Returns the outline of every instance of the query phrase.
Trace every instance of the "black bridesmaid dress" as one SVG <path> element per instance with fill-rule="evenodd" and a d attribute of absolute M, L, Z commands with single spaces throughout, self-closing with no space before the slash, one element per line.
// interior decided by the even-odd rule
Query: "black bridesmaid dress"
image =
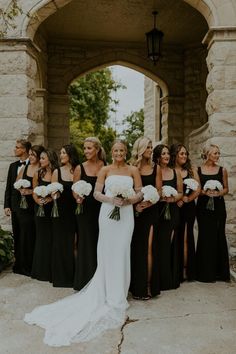
<path fill-rule="evenodd" d="M 20 230 L 19 245 L 19 252 L 18 256 L 19 260 L 19 266 L 18 273 L 28 276 L 32 275 L 31 274 L 33 257 L 35 245 L 35 237 L 36 232 L 35 230 L 34 209 L 34 202 L 33 198 L 31 193 L 31 195 L 26 195 L 25 197 L 28 205 L 27 209 L 18 208 L 17 212 L 17 216 L 19 221 Z M 22 179 L 25 179 L 29 181 L 31 185 L 30 185 L 29 189 L 32 189 L 32 182 L 33 178 L 27 175 L 28 165 L 26 165 L 23 174 Z"/>
<path fill-rule="evenodd" d="M 98 220 L 101 203 L 94 199 L 93 194 L 97 177 L 95 176 L 87 176 L 84 167 L 81 163 L 81 180 L 84 180 L 92 185 L 92 190 L 90 194 L 84 199 L 83 204 L 83 213 L 76 216 L 77 223 L 78 245 L 77 255 L 75 265 L 74 290 L 80 290 L 90 281 L 94 274 L 97 267 L 97 246 L 99 229 L 98 228 Z"/>
<path fill-rule="evenodd" d="M 180 275 L 180 282 L 184 281 L 184 273 L 186 273 L 186 280 L 191 281 L 195 280 L 196 274 L 196 256 L 194 234 L 193 229 L 196 216 L 196 207 L 195 200 L 188 203 L 184 203 L 180 210 L 180 222 L 178 235 L 179 245 L 179 253 Z M 186 231 L 187 247 L 187 264 L 185 269 L 184 265 L 184 248 L 185 228 L 187 227 Z M 187 185 L 183 184 L 183 190 L 184 196 L 186 191 L 186 186 Z M 183 180 L 190 178 L 189 173 Z"/>
<path fill-rule="evenodd" d="M 151 294 L 148 294 L 148 287 L 149 285 L 152 297 L 157 296 L 160 292 L 159 256 L 159 247 L 157 237 L 157 230 L 159 215 L 158 204 L 154 204 L 154 205 L 146 209 L 137 216 L 135 216 L 135 225 L 131 245 L 131 280 L 130 291 L 134 297 L 142 298 L 146 298 Z M 153 226 L 152 256 L 152 267 L 150 284 L 148 284 L 148 248 L 149 234 L 151 226 Z M 150 185 L 155 186 L 156 174 L 156 168 L 154 168 L 152 175 L 142 175 L 142 185 L 145 186 Z"/>
<path fill-rule="evenodd" d="M 76 229 L 76 223 L 75 214 L 76 202 L 73 196 L 71 188 L 73 181 L 66 181 L 62 180 L 61 174 L 61 170 L 58 168 L 58 182 L 62 184 L 64 189 L 57 201 L 59 217 L 52 217 L 53 244 L 52 251 L 52 282 L 53 286 L 58 287 L 73 287 L 74 275 L 74 248 Z"/>
<path fill-rule="evenodd" d="M 198 197 L 197 206 L 198 236 L 196 257 L 197 265 L 197 280 L 203 282 L 214 282 L 218 280 L 225 281 L 229 281 L 230 277 L 228 251 L 225 232 L 226 214 L 225 202 L 223 197 L 214 197 L 214 210 L 208 210 L 206 207 L 209 197 L 204 195 Z M 201 168 L 198 168 L 198 171 L 202 188 L 208 180 L 218 180 L 223 186 L 223 168 L 219 167 L 218 173 L 213 175 L 207 175 L 202 173 Z"/>
<path fill-rule="evenodd" d="M 44 207 L 45 216 L 41 217 L 37 216 L 37 212 L 39 207 L 39 205 L 35 203 L 35 216 L 36 234 L 36 238 L 32 269 L 31 277 L 43 281 L 52 281 L 52 225 L 51 218 L 52 202 L 45 204 Z M 49 182 L 45 181 L 38 175 L 38 186 L 51 184 Z"/>
<path fill-rule="evenodd" d="M 165 220 L 164 217 L 166 205 L 167 203 L 162 200 L 159 204 L 159 210 L 160 220 L 158 228 L 158 237 L 159 253 L 160 275 L 160 286 L 161 290 L 166 290 L 178 288 L 180 284 L 179 267 L 179 259 L 178 230 L 180 217 L 179 216 L 179 208 L 176 203 L 169 203 L 171 219 L 169 220 Z M 163 180 L 163 186 L 167 185 L 177 189 L 177 177 L 176 172 L 177 171 L 173 170 L 174 175 L 173 179 L 169 180 Z"/>

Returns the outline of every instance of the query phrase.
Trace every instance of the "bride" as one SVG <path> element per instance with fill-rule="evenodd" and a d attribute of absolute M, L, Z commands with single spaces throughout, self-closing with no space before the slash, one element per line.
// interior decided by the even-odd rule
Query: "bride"
<path fill-rule="evenodd" d="M 31 313 L 25 315 L 24 321 L 30 324 L 35 324 L 45 329 L 44 343 L 53 346 L 66 346 L 73 342 L 87 341 L 99 335 L 108 329 L 118 328 L 126 321 L 126 310 L 128 306 L 127 297 L 130 281 L 130 246 L 134 223 L 132 204 L 136 203 L 142 198 L 141 189 L 141 179 L 137 168 L 125 163 L 127 148 L 124 142 L 117 140 L 112 145 L 112 164 L 104 167 L 100 170 L 95 188 L 94 197 L 102 203 L 99 218 L 99 235 L 97 251 L 98 264 L 97 269 L 91 281 L 79 292 L 53 303 L 35 308 Z M 114 190 L 125 187 L 130 190 L 134 189 L 132 197 L 124 199 L 114 194 Z M 115 208 L 119 211 L 120 219 L 110 217 Z"/>

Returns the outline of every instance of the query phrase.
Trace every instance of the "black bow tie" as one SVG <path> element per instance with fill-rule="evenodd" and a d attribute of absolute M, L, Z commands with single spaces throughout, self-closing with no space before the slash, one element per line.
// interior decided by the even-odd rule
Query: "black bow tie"
<path fill-rule="evenodd" d="M 19 163 L 19 166 L 26 165 L 26 161 L 19 161 L 18 165 Z"/>

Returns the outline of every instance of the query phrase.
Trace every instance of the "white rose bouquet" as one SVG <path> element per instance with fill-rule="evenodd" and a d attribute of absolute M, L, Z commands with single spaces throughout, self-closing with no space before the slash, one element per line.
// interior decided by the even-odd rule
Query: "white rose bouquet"
<path fill-rule="evenodd" d="M 170 186 L 166 185 L 162 186 L 162 196 L 165 197 L 169 197 L 174 196 L 174 197 L 178 195 L 178 193 L 176 189 Z M 166 205 L 164 211 L 164 219 L 167 220 L 171 220 L 170 207 L 168 202 L 166 202 Z"/>
<path fill-rule="evenodd" d="M 30 181 L 29 181 L 26 179 L 21 179 L 17 180 L 14 184 L 14 188 L 18 190 L 20 190 L 22 188 L 29 188 L 31 185 Z M 23 209 L 27 209 L 28 207 L 28 205 L 25 195 L 21 195 L 20 208 Z"/>
<path fill-rule="evenodd" d="M 41 199 L 42 205 L 40 202 L 39 207 L 36 216 L 43 217 L 45 216 L 44 207 L 43 208 L 44 198 L 49 194 L 47 186 L 41 185 L 43 186 L 39 186 L 35 187 L 33 192 L 39 197 L 41 197 Z"/>
<path fill-rule="evenodd" d="M 154 186 L 150 185 L 148 185 L 143 187 L 142 187 L 141 191 L 143 194 L 143 202 L 148 201 L 152 203 L 152 204 L 156 204 L 159 200 L 160 198 L 159 194 L 157 190 Z M 139 216 L 140 213 L 137 210 L 135 213 L 136 216 Z"/>
<path fill-rule="evenodd" d="M 135 194 L 135 192 L 131 186 L 124 183 L 122 184 L 118 184 L 114 183 L 109 189 L 111 193 L 112 197 L 117 197 L 123 199 L 128 199 L 134 196 Z M 110 219 L 113 219 L 117 221 L 120 220 L 120 207 L 116 205 L 108 215 Z"/>
<path fill-rule="evenodd" d="M 215 190 L 219 191 L 223 190 L 223 187 L 221 183 L 217 180 L 208 180 L 205 184 L 203 188 L 204 191 L 208 191 L 209 190 L 213 191 Z M 214 211 L 214 196 L 209 196 L 209 199 L 206 205 L 206 209 Z"/>
<path fill-rule="evenodd" d="M 196 179 L 190 178 L 185 178 L 183 182 L 186 186 L 185 195 L 187 196 L 190 192 L 191 191 L 196 191 L 198 189 L 199 185 L 198 181 L 194 180 Z"/>
<path fill-rule="evenodd" d="M 64 188 L 62 184 L 57 182 L 53 182 L 47 186 L 48 192 L 48 193 L 52 195 L 53 201 L 53 205 L 51 213 L 51 217 L 59 217 L 57 202 L 57 192 L 58 192 L 62 193 Z"/>
<path fill-rule="evenodd" d="M 83 180 L 79 180 L 79 181 L 73 184 L 71 188 L 72 188 L 72 190 L 75 194 L 79 195 L 79 197 L 83 198 L 91 193 L 92 189 L 92 185 L 89 183 Z M 83 213 L 83 206 L 82 202 L 80 205 L 78 202 L 77 206 L 76 211 L 75 213 L 78 215 Z"/>

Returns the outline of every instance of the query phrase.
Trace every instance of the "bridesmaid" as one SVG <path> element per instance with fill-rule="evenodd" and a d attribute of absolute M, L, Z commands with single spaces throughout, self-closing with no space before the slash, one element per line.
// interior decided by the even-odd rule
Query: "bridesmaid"
<path fill-rule="evenodd" d="M 160 292 L 159 266 L 158 261 L 158 246 L 157 235 L 158 213 L 158 205 L 147 201 L 141 201 L 134 207 L 139 214 L 135 218 L 135 224 L 131 247 L 131 283 L 130 290 L 134 298 L 137 299 L 147 300 L 159 294 Z M 134 144 L 130 163 L 138 168 L 141 175 L 142 182 L 142 186 L 151 185 L 157 188 L 159 192 L 161 192 L 162 180 L 160 166 L 153 164 L 151 159 L 152 153 L 152 141 L 146 137 L 141 137 L 134 142 Z"/>
<path fill-rule="evenodd" d="M 161 167 L 162 180 L 162 184 L 175 188 L 178 192 L 178 196 L 162 197 L 159 205 L 160 221 L 158 231 L 159 257 L 160 271 L 160 282 L 161 290 L 165 290 L 177 288 L 180 284 L 179 275 L 178 243 L 177 235 L 177 231 L 179 224 L 179 209 L 176 203 L 182 198 L 183 184 L 181 176 L 179 172 L 169 167 L 170 158 L 170 154 L 168 146 L 161 144 L 155 147 L 153 151 L 153 162 Z M 171 220 L 165 220 L 164 214 L 167 203 L 169 203 Z"/>
<path fill-rule="evenodd" d="M 84 142 L 84 153 L 86 161 L 75 168 L 74 175 L 74 183 L 80 180 L 84 180 L 92 185 L 92 190 L 89 196 L 82 198 L 75 194 L 74 195 L 77 203 L 83 203 L 83 213 L 76 216 L 77 223 L 78 243 L 77 255 L 75 265 L 74 290 L 81 290 L 89 281 L 92 278 L 97 266 L 97 252 L 98 230 L 98 219 L 101 203 L 94 199 L 93 194 L 98 173 L 105 164 L 105 153 L 98 138 L 94 137 L 87 137 Z"/>
<path fill-rule="evenodd" d="M 36 279 L 44 281 L 52 281 L 52 227 L 51 218 L 52 200 L 51 196 L 47 196 L 44 198 L 40 197 L 33 193 L 33 197 L 36 204 L 35 207 L 36 238 L 31 277 Z M 58 168 L 58 160 L 57 156 L 55 152 L 49 149 L 47 149 L 41 153 L 40 158 L 40 167 L 39 171 L 34 174 L 33 181 L 33 188 L 44 185 L 46 186 L 51 183 L 52 175 L 53 171 Z M 44 217 L 37 216 L 39 205 L 43 205 L 44 209 L 45 215 Z"/>
<path fill-rule="evenodd" d="M 29 153 L 29 163 L 22 169 L 20 171 L 18 175 L 17 180 L 22 179 L 27 179 L 30 183 L 30 187 L 26 188 L 22 188 L 20 191 L 21 195 L 25 196 L 28 205 L 27 209 L 20 208 L 17 212 L 20 228 L 19 249 L 20 257 L 19 272 L 24 275 L 29 276 L 31 275 L 33 256 L 35 244 L 35 232 L 34 209 L 34 201 L 32 196 L 33 188 L 32 182 L 33 180 L 33 176 L 39 168 L 39 161 L 41 152 L 44 150 L 43 146 L 35 145 L 30 148 Z"/>
<path fill-rule="evenodd" d="M 230 280 L 229 264 L 228 251 L 225 232 L 226 212 L 224 197 L 228 192 L 228 177 L 227 170 L 218 164 L 220 156 L 220 151 L 217 145 L 210 144 L 209 146 L 206 146 L 203 152 L 203 162 L 202 166 L 198 168 L 198 171 L 201 183 L 201 190 L 197 205 L 197 216 L 199 235 L 198 233 L 197 252 L 197 280 L 204 282 L 214 282 L 218 280 L 226 281 Z M 223 188 L 222 190 L 208 190 L 206 191 L 203 189 L 205 184 L 209 180 L 217 180 L 222 184 Z M 214 210 L 208 210 L 206 206 L 209 199 L 209 197 L 214 197 Z"/>
<path fill-rule="evenodd" d="M 199 188 L 195 191 L 190 191 L 190 194 L 186 194 L 186 186 L 187 185 L 183 184 L 183 189 L 184 193 L 182 198 L 177 203 L 180 209 L 180 224 L 178 233 L 179 247 L 179 252 L 180 260 L 179 258 L 180 270 L 180 281 L 182 282 L 185 280 L 191 281 L 195 279 L 196 273 L 196 266 L 195 245 L 193 229 L 196 215 L 196 207 L 195 200 L 198 196 L 200 191 L 200 184 L 199 177 L 197 171 L 193 168 L 189 157 L 189 153 L 187 149 L 183 144 L 178 143 L 171 145 L 170 149 L 170 153 L 171 157 L 170 166 L 180 172 L 181 176 L 183 180 L 190 178 L 195 179 L 199 184 Z"/>
<path fill-rule="evenodd" d="M 74 273 L 74 248 L 76 229 L 75 211 L 76 207 L 76 202 L 73 196 L 71 188 L 73 183 L 73 175 L 75 168 L 79 162 L 79 156 L 76 148 L 72 145 L 64 145 L 60 152 L 60 160 L 62 165 L 59 169 L 55 169 L 52 176 L 52 182 L 60 182 L 63 186 L 63 193 L 57 193 L 57 201 L 59 217 L 55 218 L 52 218 L 53 234 L 52 263 L 52 282 L 54 287 L 73 287 Z"/>

